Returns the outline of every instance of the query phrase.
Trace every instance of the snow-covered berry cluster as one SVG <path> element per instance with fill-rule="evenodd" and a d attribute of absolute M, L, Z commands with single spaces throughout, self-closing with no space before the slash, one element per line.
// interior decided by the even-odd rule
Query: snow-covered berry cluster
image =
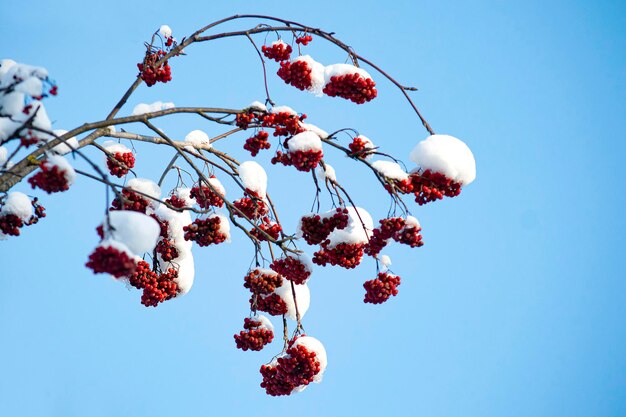
<path fill-rule="evenodd" d="M 68 163 L 66 159 L 61 156 L 50 154 L 42 161 L 36 174 L 29 178 L 28 181 L 31 185 L 33 189 L 38 188 L 49 194 L 52 193 L 67 191 L 75 179 L 75 172 L 72 166 Z"/>
<path fill-rule="evenodd" d="M 190 224 L 183 227 L 184 235 L 184 239 L 196 242 L 199 246 L 203 247 L 213 244 L 219 244 L 224 242 L 228 239 L 228 235 L 224 232 L 222 222 L 222 216 L 212 215 L 205 219 L 196 219 Z"/>
<path fill-rule="evenodd" d="M 262 46 L 262 51 L 263 55 L 269 59 L 273 59 L 277 62 L 289 60 L 292 52 L 292 47 L 281 40 L 279 40 L 272 43 L 269 47 L 265 45 Z"/>
<path fill-rule="evenodd" d="M 243 147 L 246 150 L 250 152 L 253 157 L 257 155 L 260 150 L 270 149 L 271 145 L 268 140 L 269 136 L 268 131 L 260 130 L 254 135 L 247 139 Z"/>
<path fill-rule="evenodd" d="M 264 346 L 272 342 L 273 338 L 274 338 L 273 327 L 267 318 L 261 315 L 254 318 L 244 318 L 244 330 L 234 336 L 237 348 L 245 351 L 249 350 L 256 351 L 262 350 Z"/>
<path fill-rule="evenodd" d="M 244 287 L 250 290 L 253 294 L 262 295 L 267 295 L 273 293 L 275 289 L 281 286 L 283 282 L 283 277 L 274 271 L 260 268 L 255 268 L 248 273 L 244 279 Z"/>
<path fill-rule="evenodd" d="M 155 250 L 160 256 L 163 261 L 169 262 L 179 257 L 179 253 L 174 243 L 168 239 L 164 238 L 165 239 L 160 239 L 156 246 Z"/>
<path fill-rule="evenodd" d="M 280 63 L 280 67 L 277 74 L 284 82 L 293 86 L 301 90 L 305 90 L 310 89 L 313 85 L 313 78 L 312 74 L 313 70 L 307 61 L 303 60 L 296 60 L 289 62 L 285 61 Z"/>
<path fill-rule="evenodd" d="M 322 143 L 319 135 L 312 131 L 305 131 L 295 135 L 287 140 L 286 143 L 289 152 L 285 153 L 278 151 L 271 161 L 272 164 L 280 163 L 286 166 L 293 166 L 300 171 L 307 172 L 317 167 L 323 157 Z"/>
<path fill-rule="evenodd" d="M 343 242 L 333 246 L 330 246 L 327 242 L 323 242 L 320 250 L 314 253 L 313 259 L 313 263 L 321 266 L 325 266 L 328 264 L 335 266 L 340 266 L 348 269 L 352 269 L 359 265 L 363 256 L 365 245 L 364 243 L 347 243 Z"/>
<path fill-rule="evenodd" d="M 86 266 L 94 271 L 94 273 L 107 273 L 117 278 L 127 277 L 134 273 L 136 266 L 133 255 L 126 246 L 119 242 L 112 240 L 105 240 L 100 243 L 90 255 Z"/>
<path fill-rule="evenodd" d="M 302 234 L 302 236 L 309 245 L 315 245 L 320 244 L 325 241 L 328 236 L 336 229 L 344 229 L 348 224 L 349 218 L 347 209 L 343 208 L 339 208 L 324 215 L 316 214 L 308 216 L 303 216 L 300 221 L 299 229 Z"/>
<path fill-rule="evenodd" d="M 40 218 L 46 217 L 45 208 L 38 203 L 37 197 L 31 201 L 25 194 L 18 192 L 11 192 L 4 200 L 0 199 L 0 240 L 2 240 L 7 236 L 19 236 L 21 228 L 38 223 Z"/>
<path fill-rule="evenodd" d="M 258 295 L 254 294 L 250 300 L 251 309 L 254 311 L 262 311 L 267 313 L 273 316 L 279 316 L 287 313 L 288 309 L 287 305 L 283 299 L 276 293 L 273 293 L 268 295 Z"/>
<path fill-rule="evenodd" d="M 412 173 L 410 176 L 413 193 L 415 197 L 415 201 L 420 205 L 435 201 L 444 197 L 454 197 L 459 195 L 461 191 L 461 184 L 447 177 L 443 174 L 438 172 L 433 172 L 427 169 L 421 173 Z"/>
<path fill-rule="evenodd" d="M 244 217 L 240 214 L 242 213 L 248 218 L 254 220 L 259 219 L 265 216 L 269 213 L 269 209 L 267 204 L 263 200 L 256 198 L 246 197 L 242 198 L 234 201 L 233 204 L 241 213 L 234 211 L 234 214 L 239 217 Z"/>
<path fill-rule="evenodd" d="M 386 218 L 379 220 L 380 226 L 372 230 L 372 235 L 368 243 L 365 248 L 365 252 L 372 257 L 377 257 L 380 252 L 389 242 L 392 239 L 401 244 L 407 245 L 413 248 L 423 246 L 421 231 L 421 227 L 418 220 L 412 216 L 407 216 L 406 219 L 399 217 Z"/>
<path fill-rule="evenodd" d="M 387 272 L 380 272 L 375 279 L 366 281 L 363 285 L 366 291 L 364 299 L 364 303 L 380 304 L 388 300 L 391 296 L 395 296 L 399 293 L 397 288 L 400 284 L 400 277 L 391 274 Z"/>
<path fill-rule="evenodd" d="M 353 138 L 352 142 L 348 145 L 351 152 L 351 156 L 359 158 L 366 158 L 371 155 L 371 153 L 375 151 L 375 147 L 370 139 L 362 135 L 360 135 Z"/>
<path fill-rule="evenodd" d="M 270 268 L 281 276 L 299 285 L 305 283 L 311 275 L 312 266 L 310 260 L 304 255 L 299 255 L 298 257 L 290 256 L 286 256 L 275 260 L 271 263 Z"/>
<path fill-rule="evenodd" d="M 143 62 L 137 64 L 137 67 L 140 72 L 140 76 L 149 88 L 159 82 L 166 83 L 172 80 L 171 68 L 167 60 L 161 63 L 157 67 L 157 62 L 164 56 L 167 54 L 164 50 L 159 50 L 155 51 L 147 50 Z"/>
<path fill-rule="evenodd" d="M 109 210 L 129 210 L 139 212 L 145 214 L 148 206 L 149 206 L 149 201 L 145 198 L 132 190 L 127 188 L 124 188 L 121 193 L 121 196 L 117 196 L 112 202 L 112 206 Z"/>
<path fill-rule="evenodd" d="M 282 228 L 279 223 L 274 222 L 265 217 L 261 223 L 255 228 L 253 228 L 249 233 L 260 241 L 268 241 L 266 234 L 270 236 L 272 239 L 277 240 L 279 236 L 282 231 Z"/>
<path fill-rule="evenodd" d="M 330 81 L 324 87 L 323 92 L 329 96 L 334 97 L 338 96 L 349 100 L 357 104 L 362 104 L 370 101 L 377 96 L 377 90 L 375 87 L 375 82 L 370 78 L 364 78 L 361 74 L 355 73 L 350 74 L 336 75 L 330 77 Z"/>

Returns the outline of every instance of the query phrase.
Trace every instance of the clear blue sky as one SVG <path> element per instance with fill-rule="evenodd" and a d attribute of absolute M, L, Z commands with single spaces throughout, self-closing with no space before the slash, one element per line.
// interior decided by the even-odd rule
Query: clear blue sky
<path fill-rule="evenodd" d="M 237 351 L 232 338 L 247 314 L 247 294 L 241 283 L 252 256 L 251 246 L 236 235 L 233 244 L 195 250 L 198 276 L 190 294 L 151 310 L 139 305 L 139 294 L 85 269 L 84 262 L 98 240 L 94 230 L 104 210 L 103 188 L 81 178 L 68 193 L 42 197 L 49 216 L 18 238 L 0 244 L 0 416 L 381 416 L 626 416 L 626 285 L 623 163 L 626 150 L 626 5 L 618 1 L 432 2 L 413 1 L 305 2 L 124 2 L 30 1 L 21 5 L 4 0 L 0 20 L 1 57 L 47 67 L 59 84 L 61 94 L 47 104 L 56 129 L 103 118 L 134 78 L 145 40 L 164 22 L 180 37 L 209 22 L 234 13 L 252 12 L 277 15 L 336 32 L 338 37 L 406 83 L 420 87 L 414 98 L 436 131 L 455 135 L 468 143 L 476 155 L 479 177 L 460 197 L 412 210 L 422 223 L 426 245 L 421 249 L 392 248 L 393 270 L 403 278 L 399 296 L 382 306 L 363 305 L 361 283 L 374 275 L 371 261 L 354 271 L 318 268 L 311 280 L 312 306 L 305 320 L 306 331 L 324 342 L 330 359 L 324 382 L 290 398 L 268 398 L 260 387 L 259 367 L 281 348 L 276 342 L 261 354 Z M 172 62 L 173 82 L 140 90 L 121 114 L 129 114 L 136 103 L 161 100 L 183 105 L 241 107 L 264 96 L 257 56 L 244 38 L 194 46 L 188 56 Z M 396 91 L 378 76 L 380 98 L 364 106 L 299 93 L 273 76 L 270 86 L 275 100 L 309 114 L 310 121 L 329 131 L 352 126 L 392 153 L 408 160 L 408 151 L 427 134 Z M 271 167 L 269 188 L 288 227 L 309 208 L 314 194 L 308 177 L 287 168 Z M 386 214 L 387 201 L 366 170 L 329 151 L 328 159 L 359 202 L 378 219 Z M 152 178 L 172 153 L 138 146 L 138 173 Z M 192 129 L 220 130 L 190 117 L 159 125 L 178 139 Z M 307 51 L 325 62 L 344 62 L 345 56 L 316 39 Z M 242 158 L 241 143 L 224 143 L 224 149 Z"/>

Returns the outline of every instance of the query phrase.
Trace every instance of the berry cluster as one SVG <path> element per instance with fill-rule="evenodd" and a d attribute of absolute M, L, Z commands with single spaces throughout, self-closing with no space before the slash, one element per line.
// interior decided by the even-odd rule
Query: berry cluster
<path fill-rule="evenodd" d="M 214 191 L 208 186 L 195 186 L 191 188 L 190 197 L 195 199 L 197 203 L 201 208 L 206 209 L 210 207 L 222 207 L 224 203 L 223 196 L 218 193 Z"/>
<path fill-rule="evenodd" d="M 387 245 L 388 241 L 392 238 L 405 227 L 405 219 L 398 217 L 388 218 L 379 220 L 380 227 L 373 229 L 372 234 L 368 243 L 365 248 L 365 253 L 373 257 L 377 257 L 381 250 Z"/>
<path fill-rule="evenodd" d="M 280 67 L 277 72 L 277 74 L 284 82 L 293 86 L 301 90 L 311 89 L 313 82 L 311 74 L 312 73 L 312 69 L 306 61 L 302 60 L 292 61 L 293 62 L 284 61 L 280 63 Z"/>
<path fill-rule="evenodd" d="M 268 206 L 261 200 L 257 198 L 244 197 L 234 201 L 233 205 L 245 215 L 249 219 L 254 220 L 259 219 L 267 215 L 269 211 Z M 234 215 L 239 217 L 243 217 L 238 211 L 234 211 Z"/>
<path fill-rule="evenodd" d="M 387 273 L 379 273 L 376 279 L 366 281 L 363 285 L 366 291 L 364 299 L 364 303 L 380 304 L 388 300 L 392 296 L 396 296 L 398 292 L 397 288 L 400 284 L 400 277 Z"/>
<path fill-rule="evenodd" d="M 310 35 L 303 35 L 305 36 L 297 37 L 296 39 L 296 43 L 298 44 L 302 44 L 303 46 L 307 46 L 309 42 L 311 42 L 313 39 L 314 38 Z"/>
<path fill-rule="evenodd" d="M 303 216 L 300 221 L 300 229 L 302 232 L 302 236 L 309 245 L 315 245 L 320 244 L 325 241 L 328 236 L 336 229 L 344 229 L 348 224 L 349 218 L 347 209 L 337 208 L 335 212 L 332 216 L 322 218 L 318 213 L 310 216 Z"/>
<path fill-rule="evenodd" d="M 272 239 L 277 240 L 283 228 L 279 224 L 275 222 L 271 222 L 264 218 L 264 220 L 261 224 L 257 226 L 259 228 L 253 228 L 249 233 L 260 241 L 266 241 L 268 240 L 265 234 L 268 234 Z M 261 231 L 265 232 L 264 235 Z"/>
<path fill-rule="evenodd" d="M 271 164 L 275 164 L 280 163 L 286 166 L 293 166 L 300 171 L 307 172 L 316 168 L 323 157 L 323 153 L 322 150 L 315 150 L 312 149 L 308 150 L 299 150 L 292 152 L 284 153 L 278 150 L 276 154 L 271 160 Z"/>
<path fill-rule="evenodd" d="M 148 49 L 144 58 L 143 63 L 138 63 L 137 66 L 140 72 L 140 76 L 149 88 L 158 82 L 168 83 L 167 82 L 172 80 L 171 69 L 167 60 L 162 63 L 157 67 L 156 64 L 162 57 L 166 55 L 166 51 L 160 50 L 153 52 Z"/>
<path fill-rule="evenodd" d="M 301 122 L 307 118 L 306 113 L 299 116 L 288 112 L 266 113 L 261 113 L 249 112 L 247 113 L 239 113 L 236 117 L 236 123 L 237 127 L 246 130 L 252 123 L 267 128 L 273 128 L 274 130 L 273 136 L 283 136 L 294 135 L 306 130 L 301 126 Z"/>
<path fill-rule="evenodd" d="M 149 264 L 144 261 L 138 261 L 136 270 L 129 278 L 129 284 L 138 289 L 142 289 L 143 293 L 141 299 L 141 303 L 147 307 L 155 307 L 162 302 L 170 299 L 176 297 L 179 292 L 179 287 L 175 280 L 178 276 L 178 272 L 170 267 L 166 273 L 158 274 L 151 270 Z"/>
<path fill-rule="evenodd" d="M 24 133 L 20 135 L 20 145 L 23 147 L 27 148 L 32 145 L 39 143 L 39 139 L 32 130 L 28 129 Z"/>
<path fill-rule="evenodd" d="M 27 180 L 33 188 L 39 188 L 49 194 L 59 192 L 67 191 L 70 185 L 67 178 L 65 171 L 58 166 L 53 164 L 51 164 L 44 160 L 40 165 L 40 168 L 37 173 Z"/>
<path fill-rule="evenodd" d="M 313 262 L 318 265 L 324 266 L 328 263 L 334 266 L 340 266 L 349 269 L 354 268 L 360 264 L 363 256 L 365 244 L 361 243 L 347 243 L 343 242 L 338 244 L 331 248 L 329 246 L 325 241 L 321 246 L 320 250 L 314 253 Z"/>
<path fill-rule="evenodd" d="M 289 395 L 295 388 L 307 385 L 313 381 L 315 377 L 321 370 L 321 365 L 315 352 L 309 351 L 304 345 L 296 345 L 287 349 L 284 356 L 278 358 L 275 364 L 263 365 L 260 370 L 263 377 L 261 387 L 265 389 L 267 394 L 273 396 Z"/>
<path fill-rule="evenodd" d="M 112 206 L 109 210 L 128 210 L 140 212 L 145 214 L 149 203 L 144 197 L 140 195 L 129 189 L 123 189 L 121 193 L 121 200 L 119 196 L 115 198 L 112 202 Z"/>
<path fill-rule="evenodd" d="M 94 273 L 107 273 L 117 278 L 129 276 L 134 273 L 136 266 L 135 262 L 128 253 L 113 246 L 104 244 L 99 246 L 89 255 L 89 259 L 86 266 L 94 271 Z"/>
<path fill-rule="evenodd" d="M 274 292 L 274 290 L 282 285 L 283 280 L 281 275 L 276 273 L 267 273 L 267 271 L 256 268 L 249 272 L 244 279 L 244 287 L 250 290 L 253 294 L 262 295 L 268 295 Z"/>
<path fill-rule="evenodd" d="M 273 43 L 270 47 L 263 45 L 262 48 L 262 52 L 268 59 L 272 59 L 277 62 L 282 61 L 289 60 L 292 52 L 292 47 L 289 45 L 281 41 L 278 41 Z"/>
<path fill-rule="evenodd" d="M 221 221 L 220 217 L 216 216 L 214 217 L 210 217 L 206 219 L 197 219 L 189 225 L 183 227 L 184 235 L 184 239 L 195 241 L 198 245 L 202 247 L 214 244 L 219 244 L 227 240 L 227 236 L 222 233 L 220 225 Z"/>
<path fill-rule="evenodd" d="M 156 246 L 155 250 L 160 256 L 163 261 L 169 262 L 179 257 L 179 253 L 176 247 L 172 241 L 168 239 L 160 239 Z"/>
<path fill-rule="evenodd" d="M 20 229 L 25 226 L 29 226 L 38 223 L 40 218 L 46 217 L 45 209 L 42 205 L 38 204 L 38 199 L 34 198 L 31 203 L 34 209 L 34 214 L 26 221 L 14 214 L 6 214 L 0 215 L 0 232 L 5 235 L 16 236 L 20 235 Z"/>
<path fill-rule="evenodd" d="M 173 194 L 163 202 L 169 204 L 174 207 L 177 208 L 181 209 L 186 207 L 187 205 L 186 201 L 182 198 L 175 194 Z"/>
<path fill-rule="evenodd" d="M 234 340 L 235 338 L 237 348 L 245 351 L 249 350 L 256 351 L 262 350 L 264 346 L 272 342 L 274 335 L 272 330 L 262 326 L 262 322 L 254 319 L 246 318 L 244 320 L 244 330 L 239 333 L 234 335 Z"/>
<path fill-rule="evenodd" d="M 286 314 L 288 310 L 287 306 L 281 297 L 274 293 L 264 296 L 255 294 L 251 297 L 250 301 L 251 309 L 254 311 L 262 311 L 268 313 L 269 315 L 276 316 Z"/>
<path fill-rule="evenodd" d="M 305 283 L 311 275 L 311 271 L 299 259 L 289 256 L 288 256 L 274 260 L 270 266 L 270 268 L 285 278 L 299 285 Z"/>
<path fill-rule="evenodd" d="M 371 154 L 374 150 L 370 141 L 365 141 L 361 136 L 356 136 L 348 146 L 351 151 L 351 156 L 360 158 L 364 158 Z"/>
<path fill-rule="evenodd" d="M 408 224 L 400 231 L 394 235 L 394 240 L 399 243 L 407 245 L 411 247 L 411 248 L 423 246 L 422 236 L 420 233 L 422 228 L 416 225 Z"/>
<path fill-rule="evenodd" d="M 426 170 L 420 174 L 418 173 L 414 173 L 410 175 L 411 180 L 416 203 L 421 205 L 441 199 L 445 196 L 450 197 L 454 197 L 459 195 L 461 191 L 461 184 L 448 178 L 443 174 L 429 170 Z"/>
<path fill-rule="evenodd" d="M 119 178 L 120 178 L 127 174 L 135 165 L 135 158 L 132 152 L 117 152 L 111 156 L 107 157 L 107 166 L 111 174 Z"/>
<path fill-rule="evenodd" d="M 260 150 L 266 149 L 270 149 L 271 145 L 268 139 L 269 135 L 267 131 L 260 130 L 253 136 L 247 139 L 243 147 L 246 150 L 250 152 L 253 157 L 257 155 Z"/>
<path fill-rule="evenodd" d="M 332 76 L 329 82 L 324 86 L 323 92 L 329 96 L 334 97 L 338 96 L 351 101 L 357 104 L 362 104 L 371 100 L 377 96 L 377 91 L 375 87 L 375 82 L 370 78 L 365 78 L 356 72 L 351 74 L 348 74 Z"/>

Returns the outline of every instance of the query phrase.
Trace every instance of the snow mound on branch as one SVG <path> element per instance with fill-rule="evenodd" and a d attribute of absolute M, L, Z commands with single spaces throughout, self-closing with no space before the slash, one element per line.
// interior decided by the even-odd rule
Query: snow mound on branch
<path fill-rule="evenodd" d="M 269 318 L 264 315 L 259 314 L 253 317 L 254 321 L 258 321 L 262 323 L 261 324 L 258 328 L 265 329 L 267 329 L 271 331 L 274 331 L 274 327 Z"/>
<path fill-rule="evenodd" d="M 209 184 L 214 188 L 217 193 L 224 197 L 226 196 L 226 192 L 225 188 L 218 178 L 214 177 L 210 177 L 208 180 Z"/>
<path fill-rule="evenodd" d="M 310 76 L 311 78 L 311 86 L 306 90 L 312 93 L 319 97 L 323 95 L 322 91 L 326 83 L 325 78 L 325 67 L 320 63 L 316 61 L 309 55 L 302 55 L 292 60 L 292 62 L 297 62 L 302 61 L 306 62 L 311 70 Z"/>
<path fill-rule="evenodd" d="M 405 225 L 408 226 L 412 226 L 414 227 L 421 228 L 420 221 L 419 223 L 418 219 L 413 216 L 410 216 L 410 215 L 406 217 L 405 221 Z"/>
<path fill-rule="evenodd" d="M 381 268 L 381 272 L 386 272 L 392 264 L 391 259 L 388 255 L 383 255 L 380 257 L 380 261 L 383 266 L 383 268 Z"/>
<path fill-rule="evenodd" d="M 166 38 L 170 38 L 172 35 L 172 29 L 167 25 L 162 25 L 161 27 L 160 25 L 159 33 L 162 37 Z"/>
<path fill-rule="evenodd" d="M 307 131 L 310 131 L 316 133 L 321 139 L 325 139 L 328 138 L 329 134 L 325 131 L 315 125 L 307 123 L 304 123 L 300 122 L 300 126 Z"/>
<path fill-rule="evenodd" d="M 348 224 L 344 229 L 331 232 L 327 239 L 330 240 L 329 248 L 333 248 L 337 245 L 341 243 L 357 244 L 358 243 L 367 243 L 374 227 L 373 220 L 370 214 L 365 210 L 363 208 L 347 207 L 349 220 L 348 219 Z"/>
<path fill-rule="evenodd" d="M 451 135 L 430 135 L 428 138 L 418 143 L 410 153 L 410 159 L 423 170 L 429 170 L 443 174 L 448 178 L 463 185 L 467 185 L 474 181 L 476 174 L 476 166 L 474 157 L 468 146 L 460 140 Z"/>
<path fill-rule="evenodd" d="M 268 110 L 267 109 L 266 105 L 259 101 L 253 101 L 246 109 L 259 111 L 263 112 L 265 112 Z"/>
<path fill-rule="evenodd" d="M 3 167 L 6 162 L 8 158 L 8 151 L 6 147 L 2 146 L 0 146 L 0 168 Z"/>
<path fill-rule="evenodd" d="M 115 141 L 105 141 L 102 145 L 103 148 L 110 153 L 114 155 L 117 153 L 127 153 L 131 152 L 131 150 L 123 144 Z"/>
<path fill-rule="evenodd" d="M 33 215 L 33 209 L 30 198 L 26 195 L 20 192 L 10 192 L 3 205 L 0 210 L 0 215 L 7 215 L 11 214 L 16 216 L 20 218 L 21 220 L 26 221 Z"/>
<path fill-rule="evenodd" d="M 335 170 L 330 164 L 324 163 L 324 164 L 323 168 L 321 164 L 316 167 L 316 173 L 318 180 L 318 181 L 325 182 L 326 178 L 332 181 L 336 181 L 336 174 Z"/>
<path fill-rule="evenodd" d="M 322 150 L 322 143 L 319 135 L 311 131 L 304 131 L 306 132 L 299 133 L 293 136 L 287 143 L 288 148 L 290 153 L 298 151 L 318 150 Z"/>
<path fill-rule="evenodd" d="M 135 116 L 169 109 L 175 107 L 174 102 L 167 102 L 157 101 L 150 104 L 142 103 L 139 104 L 134 107 L 131 115 Z"/>
<path fill-rule="evenodd" d="M 282 113 L 286 113 L 290 114 L 294 116 L 297 116 L 298 114 L 295 110 L 288 106 L 274 106 L 270 111 L 270 113 L 275 114 Z"/>
<path fill-rule="evenodd" d="M 191 143 L 195 145 L 209 145 L 210 148 L 210 139 L 207 133 L 201 130 L 194 130 L 190 132 L 185 136 L 185 142 Z"/>
<path fill-rule="evenodd" d="M 239 176 L 245 188 L 257 193 L 258 197 L 262 199 L 266 198 L 267 184 L 267 174 L 261 165 L 254 161 L 244 161 L 239 167 Z"/>
<path fill-rule="evenodd" d="M 103 223 L 103 227 L 105 231 L 105 235 L 114 239 L 126 245 L 130 251 L 137 255 L 153 251 L 159 238 L 160 228 L 158 222 L 150 216 L 134 211 L 121 210 L 108 212 L 110 228 L 109 230 L 106 218 Z"/>
<path fill-rule="evenodd" d="M 184 207 L 188 208 L 193 206 L 196 202 L 194 198 L 192 198 L 190 194 L 191 192 L 191 188 L 177 188 L 173 191 L 173 195 L 175 195 L 184 202 Z"/>
<path fill-rule="evenodd" d="M 79 142 L 75 136 L 64 141 L 57 145 L 52 148 L 52 152 L 56 153 L 60 155 L 64 155 L 70 152 L 79 148 Z M 56 129 L 52 132 L 58 137 L 65 135 L 69 131 L 61 129 Z"/>
<path fill-rule="evenodd" d="M 320 372 L 314 377 L 313 382 L 318 383 L 322 381 L 324 372 L 328 364 L 326 351 L 322 343 L 317 339 L 313 337 L 307 336 L 301 336 L 296 339 L 293 346 L 296 347 L 300 345 L 304 346 L 308 350 L 315 353 L 316 357 L 320 364 Z"/>
<path fill-rule="evenodd" d="M 283 284 L 274 291 L 285 303 L 287 307 L 287 311 L 286 316 L 292 320 L 297 320 L 295 304 L 291 286 L 291 281 L 284 279 Z M 297 304 L 300 317 L 302 319 L 308 310 L 310 303 L 310 291 L 306 283 L 301 285 L 294 284 Z"/>
<path fill-rule="evenodd" d="M 340 63 L 331 65 L 325 67 L 324 76 L 325 80 L 325 84 L 329 83 L 333 76 L 340 76 L 348 74 L 357 74 L 361 75 L 364 79 L 372 79 L 371 75 L 363 69 L 353 65 Z"/>
<path fill-rule="evenodd" d="M 380 174 L 384 177 L 394 180 L 402 181 L 408 179 L 409 176 L 400 165 L 394 162 L 388 161 L 380 160 L 372 162 L 372 167 Z"/>
<path fill-rule="evenodd" d="M 76 173 L 74 169 L 66 159 L 62 156 L 49 153 L 46 156 L 45 161 L 41 163 L 51 167 L 56 166 L 60 172 L 62 172 L 68 186 L 73 184 L 76 177 Z"/>
<path fill-rule="evenodd" d="M 154 182 L 148 179 L 140 178 L 134 178 L 129 180 L 126 186 L 129 189 L 144 194 L 148 196 L 152 199 L 159 199 L 161 195 L 161 190 L 159 186 Z M 151 204 L 153 203 L 151 200 Z"/>

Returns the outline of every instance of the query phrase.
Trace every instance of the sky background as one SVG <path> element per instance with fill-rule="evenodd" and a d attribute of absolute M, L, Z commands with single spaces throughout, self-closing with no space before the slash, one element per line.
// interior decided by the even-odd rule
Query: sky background
<path fill-rule="evenodd" d="M 0 416 L 380 416 L 626 416 L 626 284 L 623 162 L 626 149 L 626 4 L 618 1 L 497 1 L 221 2 L 124 2 L 30 1 L 24 4 L 1 0 L 2 57 L 46 67 L 59 84 L 59 96 L 45 103 L 55 128 L 70 129 L 85 122 L 103 119 L 132 82 L 144 51 L 143 43 L 162 24 L 169 24 L 179 39 L 205 24 L 236 13 L 261 13 L 288 18 L 329 31 L 405 83 L 420 88 L 412 95 L 435 131 L 460 137 L 474 150 L 478 178 L 458 197 L 411 209 L 422 223 L 425 247 L 411 250 L 397 245 L 385 251 L 393 258 L 392 270 L 403 278 L 399 296 L 380 306 L 362 304 L 362 281 L 374 278 L 374 264 L 368 259 L 358 269 L 316 268 L 310 282 L 313 303 L 303 322 L 308 333 L 324 342 L 330 360 L 323 382 L 287 399 L 265 396 L 258 368 L 282 348 L 278 340 L 259 353 L 237 351 L 232 337 L 248 313 L 248 294 L 241 284 L 253 255 L 251 245 L 236 233 L 231 245 L 194 249 L 197 275 L 193 290 L 185 296 L 148 310 L 139 303 L 140 294 L 83 267 L 98 240 L 94 230 L 105 209 L 103 186 L 81 177 L 66 194 L 39 195 L 49 216 L 17 238 L 0 243 Z M 258 57 L 244 37 L 194 45 L 185 56 L 172 61 L 173 82 L 139 89 L 119 115 L 128 115 L 139 102 L 172 101 L 179 106 L 218 106 L 240 108 L 264 97 Z M 273 75 L 278 65 L 270 63 L 270 87 L 274 100 L 309 115 L 309 121 L 328 131 L 353 126 L 388 152 L 408 161 L 408 152 L 427 134 L 398 91 L 375 72 L 380 97 L 361 107 L 339 99 L 319 98 L 293 89 Z M 309 177 L 290 168 L 268 166 L 269 188 L 286 227 L 293 229 L 299 216 L 309 211 L 315 193 Z M 327 158 L 356 201 L 377 219 L 386 215 L 389 200 L 366 169 L 327 149 Z M 170 149 L 137 146 L 137 174 L 154 179 L 172 155 Z M 191 117 L 179 117 L 157 124 L 177 140 L 195 128 L 216 136 L 224 130 Z M 345 53 L 316 38 L 305 51 L 324 63 L 345 62 Z M 244 135 L 219 143 L 219 148 L 245 160 Z M 223 30 L 252 28 L 259 22 L 251 20 L 225 26 Z M 268 151 L 257 158 L 266 167 L 271 156 Z M 30 192 L 24 183 L 15 189 Z"/>

